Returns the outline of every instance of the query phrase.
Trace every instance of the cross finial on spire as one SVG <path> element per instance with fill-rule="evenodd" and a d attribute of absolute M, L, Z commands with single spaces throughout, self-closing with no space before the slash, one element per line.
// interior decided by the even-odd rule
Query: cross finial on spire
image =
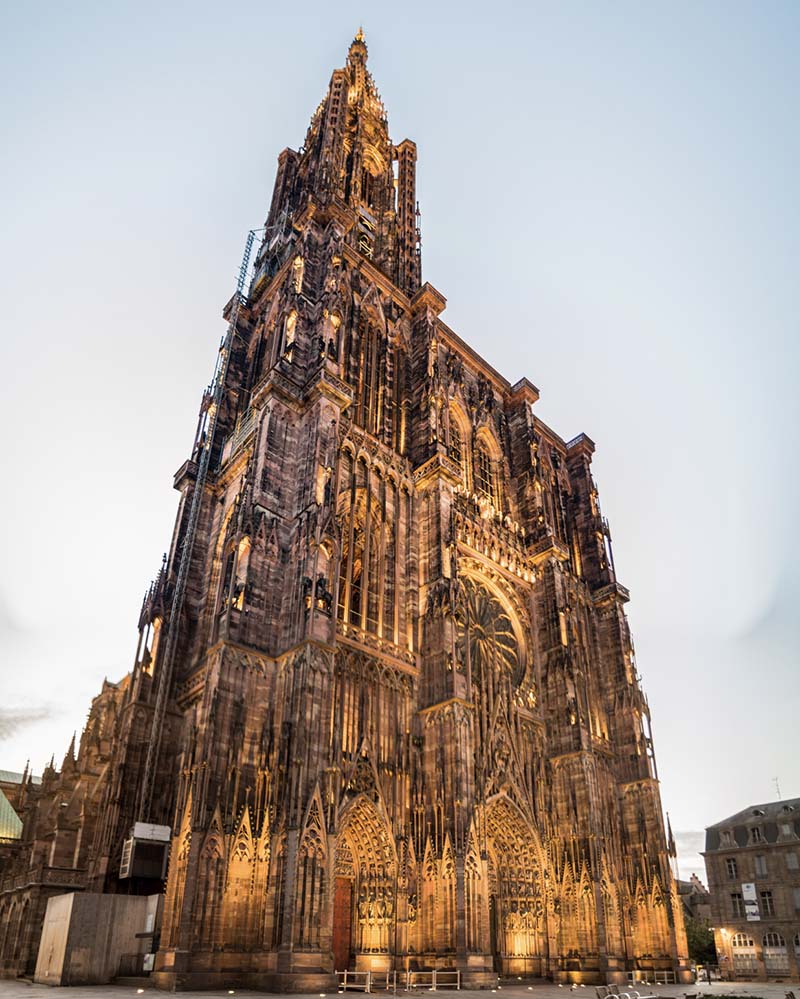
<path fill-rule="evenodd" d="M 354 51 L 366 59 L 367 52 L 367 48 L 363 31 L 363 27 L 359 26 L 358 31 L 353 40 L 350 47 L 350 56 L 354 56 Z"/>

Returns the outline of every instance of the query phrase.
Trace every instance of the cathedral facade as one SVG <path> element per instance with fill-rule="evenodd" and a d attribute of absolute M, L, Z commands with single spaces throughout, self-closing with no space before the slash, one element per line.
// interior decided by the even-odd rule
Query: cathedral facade
<path fill-rule="evenodd" d="M 231 328 L 216 384 L 204 397 L 193 454 L 175 476 L 181 498 L 171 550 L 143 605 L 135 667 L 120 684 L 104 686 L 77 751 L 20 796 L 26 834 L 0 878 L 0 893 L 13 949 L 20 934 L 22 869 L 73 870 L 78 888 L 120 891 L 120 845 L 137 818 L 171 826 L 172 839 L 155 976 L 161 987 L 239 984 L 288 990 L 329 986 L 334 970 L 458 968 L 476 986 L 500 974 L 550 977 L 560 981 L 625 981 L 629 970 L 686 972 L 685 935 L 670 864 L 649 725 L 624 609 L 629 593 L 616 579 L 609 533 L 590 468 L 594 445 L 584 434 L 566 442 L 533 414 L 539 392 L 525 378 L 510 384 L 441 321 L 446 299 L 421 277 L 413 141 L 393 144 L 360 32 L 314 115 L 301 151 L 284 150 L 251 282 L 225 309 Z"/>

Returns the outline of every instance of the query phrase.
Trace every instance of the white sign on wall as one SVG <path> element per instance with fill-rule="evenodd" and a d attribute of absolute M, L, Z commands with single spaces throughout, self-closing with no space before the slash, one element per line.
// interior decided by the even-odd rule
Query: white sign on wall
<path fill-rule="evenodd" d="M 742 895 L 746 919 L 749 921 L 760 921 L 760 913 L 756 888 L 755 883 L 742 883 Z"/>

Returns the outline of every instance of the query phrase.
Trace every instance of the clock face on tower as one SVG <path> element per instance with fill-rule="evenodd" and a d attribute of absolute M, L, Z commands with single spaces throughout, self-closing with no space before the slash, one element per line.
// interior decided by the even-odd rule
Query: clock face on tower
<path fill-rule="evenodd" d="M 501 601 L 480 581 L 467 577 L 462 577 L 459 586 L 459 593 L 455 616 L 457 628 L 456 650 L 459 664 L 472 679 L 473 686 L 481 688 L 489 681 L 496 685 L 500 680 L 510 679 L 513 686 L 519 686 L 524 672 L 524 666 L 511 619 Z"/>

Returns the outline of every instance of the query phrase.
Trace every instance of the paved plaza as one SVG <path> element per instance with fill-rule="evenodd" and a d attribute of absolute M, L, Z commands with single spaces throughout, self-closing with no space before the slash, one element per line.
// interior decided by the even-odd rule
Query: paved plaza
<path fill-rule="evenodd" d="M 787 992 L 792 991 L 800 999 L 800 987 L 795 983 L 735 983 L 716 982 L 695 986 L 656 986 L 651 990 L 640 987 L 642 994 L 651 993 L 661 999 L 683 999 L 690 997 L 713 999 L 717 996 L 759 997 L 763 999 L 785 999 Z M 569 987 L 538 983 L 533 985 L 507 983 L 501 985 L 497 999 L 564 999 L 572 991 Z M 14 981 L 0 980 L 0 999 L 57 999 L 58 990 L 48 986 L 34 984 L 24 980 Z M 64 999 L 100 999 L 107 996 L 117 999 L 139 995 L 139 989 L 134 985 L 105 985 L 64 988 Z M 275 994 L 237 989 L 233 990 L 188 991 L 179 993 L 185 999 L 216 999 L 216 997 L 270 995 Z M 457 994 L 464 999 L 486 999 L 493 993 L 485 991 L 462 990 Z M 594 986 L 574 989 L 588 999 L 595 999 Z M 292 999 L 320 999 L 320 992 L 305 996 L 292 994 Z M 160 994 L 155 990 L 146 989 L 144 995 L 152 994 L 154 999 Z M 328 993 L 324 999 L 330 999 L 337 993 Z M 380 996 L 392 993 L 375 993 Z"/>

